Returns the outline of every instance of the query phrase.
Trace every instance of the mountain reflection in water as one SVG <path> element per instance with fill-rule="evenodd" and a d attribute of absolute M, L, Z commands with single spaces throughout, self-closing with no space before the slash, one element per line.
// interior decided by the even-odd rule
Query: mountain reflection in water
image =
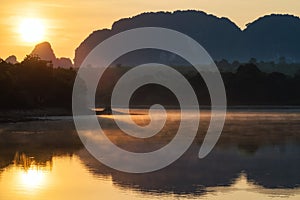
<path fill-rule="evenodd" d="M 200 129 L 194 143 L 184 155 L 173 164 L 159 171 L 143 174 L 132 174 L 119 172 L 103 165 L 91 156 L 83 147 L 76 133 L 71 119 L 65 119 L 49 121 L 40 121 L 0 125 L 0 199 L 54 199 L 64 199 L 68 198 L 77 199 L 98 199 L 102 197 L 109 199 L 151 199 L 156 198 L 173 199 L 179 197 L 189 199 L 198 196 L 205 196 L 209 199 L 229 199 L 235 196 L 246 199 L 269 198 L 279 198 L 300 199 L 300 176 L 299 172 L 300 164 L 300 112 L 291 110 L 289 111 L 239 111 L 229 112 L 222 135 L 217 145 L 211 153 L 204 159 L 197 159 L 198 152 L 209 121 L 209 113 L 204 112 L 201 116 Z M 178 115 L 177 111 L 171 111 L 168 116 L 171 120 L 167 121 L 167 126 L 156 136 L 149 139 L 137 139 L 126 135 L 117 129 L 110 116 L 99 116 L 99 121 L 104 127 L 109 138 L 120 147 L 133 151 L 142 152 L 160 148 L 171 140 L 173 136 L 171 132 L 178 127 Z M 134 120 L 139 124 L 147 123 L 147 115 L 135 115 Z"/>

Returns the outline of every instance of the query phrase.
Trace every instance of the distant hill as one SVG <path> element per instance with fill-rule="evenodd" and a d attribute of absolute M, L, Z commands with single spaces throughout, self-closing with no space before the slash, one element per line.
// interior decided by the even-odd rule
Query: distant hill
<path fill-rule="evenodd" d="M 245 55 L 244 59 L 248 59 L 250 57 L 254 57 L 260 60 L 277 60 L 281 57 L 285 57 L 287 62 L 299 62 L 300 60 L 300 21 L 299 17 L 288 15 L 277 15 L 274 14 L 262 17 L 253 22 L 248 24 L 246 29 L 243 32 L 243 40 L 244 40 L 241 44 L 245 46 L 248 50 L 248 54 Z"/>
<path fill-rule="evenodd" d="M 300 18 L 289 15 L 270 15 L 262 17 L 253 22 L 248 24 L 246 29 L 242 30 L 235 24 L 227 18 L 221 18 L 207 14 L 201 11 L 177 11 L 173 12 L 167 12 L 145 13 L 129 18 L 122 19 L 114 23 L 111 29 L 96 30 L 84 40 L 75 51 L 74 66 L 79 67 L 85 57 L 94 47 L 107 38 L 122 31 L 140 27 L 161 27 L 168 28 L 179 31 L 188 35 L 200 43 L 210 54 L 214 60 L 219 60 L 226 59 L 230 61 L 237 60 L 241 62 L 247 61 L 254 57 L 259 61 L 276 61 L 281 57 L 285 57 L 287 62 L 300 62 L 300 32 Z M 139 59 L 140 55 L 128 57 L 122 60 L 122 64 L 132 64 L 132 60 Z M 156 56 L 158 60 L 161 59 L 161 55 L 151 52 L 152 57 Z"/>
<path fill-rule="evenodd" d="M 33 50 L 30 54 L 31 55 L 38 55 L 42 60 L 51 61 L 52 61 L 54 67 L 59 67 L 68 68 L 73 67 L 72 61 L 68 58 L 63 58 L 65 57 L 59 58 L 57 58 L 49 42 L 42 42 L 44 43 L 37 44 Z"/>
<path fill-rule="evenodd" d="M 18 63 L 17 58 L 15 55 L 12 55 L 8 57 L 5 59 L 5 62 L 12 64 L 14 64 Z"/>

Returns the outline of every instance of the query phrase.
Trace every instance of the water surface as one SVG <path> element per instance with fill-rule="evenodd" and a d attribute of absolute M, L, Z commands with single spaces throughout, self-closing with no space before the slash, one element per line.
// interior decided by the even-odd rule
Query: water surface
<path fill-rule="evenodd" d="M 200 160 L 197 156 L 202 141 L 209 122 L 209 112 L 202 112 L 201 117 L 201 125 L 194 143 L 184 155 L 173 164 L 161 170 L 145 174 L 132 174 L 119 172 L 100 163 L 91 156 L 83 147 L 77 135 L 71 118 L 53 118 L 49 121 L 36 121 L 20 123 L 0 124 L 0 199 L 10 200 L 17 199 L 44 199 L 72 199 L 76 200 L 87 199 L 243 199 L 300 199 L 300 112 L 296 110 L 288 110 L 268 110 L 250 111 L 242 110 L 230 111 L 227 116 L 225 126 L 221 137 L 216 147 L 206 158 Z M 120 132 L 110 116 L 99 116 L 99 121 L 103 126 L 108 137 L 116 144 L 125 149 L 136 152 L 145 152 L 157 149 L 168 143 L 173 137 L 179 122 L 177 111 L 170 111 L 166 127 L 157 135 L 148 139 L 137 139 Z M 149 120 L 145 110 L 136 110 L 142 115 L 134 115 L 133 120 L 140 125 L 148 124 Z"/>

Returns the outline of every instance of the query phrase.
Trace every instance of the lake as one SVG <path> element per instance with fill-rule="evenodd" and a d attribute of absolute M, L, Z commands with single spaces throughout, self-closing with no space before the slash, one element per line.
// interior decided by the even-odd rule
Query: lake
<path fill-rule="evenodd" d="M 228 111 L 224 128 L 221 137 L 212 152 L 206 158 L 198 159 L 198 153 L 210 119 L 209 111 L 202 112 L 199 130 L 194 142 L 185 154 L 172 164 L 158 171 L 142 174 L 132 174 L 117 171 L 102 164 L 87 152 L 78 137 L 71 117 L 52 117 L 47 120 L 4 124 L 0 124 L 0 199 L 9 200 L 21 199 L 27 200 L 70 199 L 74 200 L 91 199 L 226 199 L 281 199 L 300 199 L 300 110 L 292 109 L 250 110 L 239 109 Z M 138 139 L 125 134 L 118 129 L 111 116 L 99 116 L 99 121 L 109 139 L 122 148 L 136 152 L 146 152 L 158 149 L 170 142 L 174 136 L 179 123 L 178 119 L 179 113 L 175 110 L 169 110 L 166 125 L 159 134 L 147 139 Z M 144 125 L 150 122 L 146 110 L 136 110 L 132 118 L 137 124 Z"/>

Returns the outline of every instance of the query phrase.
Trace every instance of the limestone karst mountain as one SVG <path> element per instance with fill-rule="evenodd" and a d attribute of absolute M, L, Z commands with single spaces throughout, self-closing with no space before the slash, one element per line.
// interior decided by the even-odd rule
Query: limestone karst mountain
<path fill-rule="evenodd" d="M 251 58 L 255 58 L 259 61 L 276 61 L 281 57 L 285 57 L 287 62 L 300 62 L 300 32 L 300 18 L 290 15 L 279 15 L 275 14 L 262 17 L 253 22 L 248 24 L 246 29 L 242 30 L 235 24 L 227 18 L 221 18 L 198 11 L 176 11 L 174 12 L 167 12 L 145 13 L 129 18 L 122 19 L 114 23 L 110 29 L 97 30 L 90 34 L 79 46 L 75 51 L 74 66 L 79 67 L 86 55 L 98 44 L 107 38 L 122 31 L 140 27 L 161 27 L 168 28 L 179 31 L 188 35 L 201 44 L 208 52 L 214 60 L 219 60 L 226 59 L 230 61 L 236 60 L 243 62 L 250 60 Z M 123 58 L 121 64 L 127 64 L 131 65 L 138 61 L 146 53 L 128 56 Z M 161 61 L 161 57 L 169 57 L 153 52 L 148 52 L 147 56 L 157 59 L 153 61 Z"/>
<path fill-rule="evenodd" d="M 14 64 L 18 63 L 17 58 L 15 55 L 12 55 L 8 57 L 5 59 L 5 62 L 12 64 Z"/>
<path fill-rule="evenodd" d="M 49 42 L 42 42 L 44 43 L 37 44 L 33 50 L 30 54 L 31 55 L 37 55 L 43 60 L 52 61 L 54 67 L 58 67 L 67 68 L 73 67 L 72 61 L 68 58 L 63 57 L 59 58 L 57 58 Z"/>

